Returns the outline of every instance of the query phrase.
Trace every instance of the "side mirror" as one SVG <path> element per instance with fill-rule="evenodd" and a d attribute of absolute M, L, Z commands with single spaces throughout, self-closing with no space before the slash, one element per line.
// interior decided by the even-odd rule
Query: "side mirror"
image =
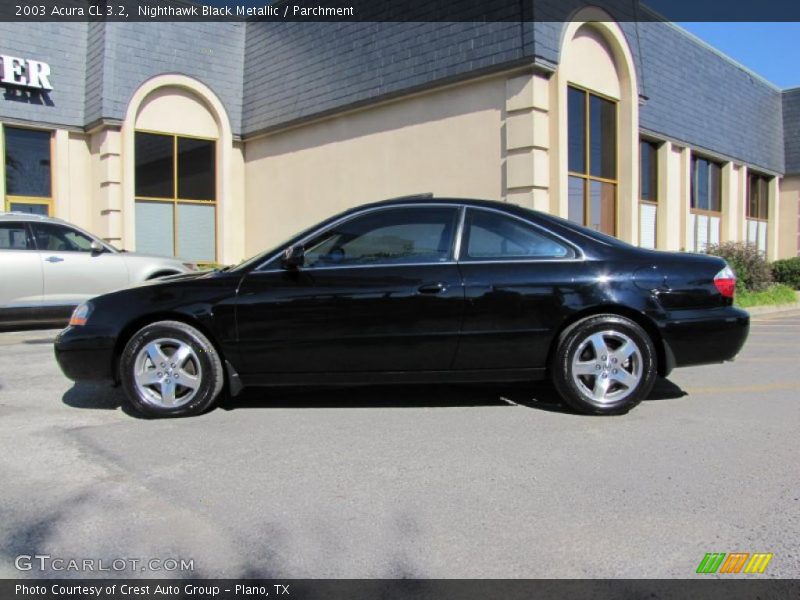
<path fill-rule="evenodd" d="M 282 259 L 282 266 L 286 269 L 298 269 L 304 265 L 305 261 L 304 247 L 298 244 L 288 247 L 284 252 Z"/>
<path fill-rule="evenodd" d="M 96 240 L 93 240 L 90 246 L 92 254 L 99 254 L 105 252 L 105 248 L 101 243 Z"/>

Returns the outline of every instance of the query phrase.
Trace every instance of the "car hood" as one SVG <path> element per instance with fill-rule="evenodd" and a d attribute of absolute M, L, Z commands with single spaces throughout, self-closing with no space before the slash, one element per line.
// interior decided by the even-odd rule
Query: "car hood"
<path fill-rule="evenodd" d="M 165 276 L 140 282 L 129 287 L 132 288 L 143 287 L 155 285 L 162 285 L 168 283 L 172 283 L 183 282 L 214 277 L 219 271 L 207 270 L 209 271 L 198 271 Z"/>
<path fill-rule="evenodd" d="M 132 252 L 119 252 L 119 255 L 126 259 L 157 261 L 168 263 L 174 263 L 183 266 L 183 262 L 177 258 L 168 256 L 151 254 Z"/>

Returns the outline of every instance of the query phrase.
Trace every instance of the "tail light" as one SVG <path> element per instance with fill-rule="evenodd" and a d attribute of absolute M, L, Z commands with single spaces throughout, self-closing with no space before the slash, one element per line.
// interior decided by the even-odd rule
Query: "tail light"
<path fill-rule="evenodd" d="M 714 283 L 716 288 L 723 297 L 730 298 L 734 297 L 736 285 L 736 276 L 733 270 L 729 266 L 725 266 L 714 278 Z"/>

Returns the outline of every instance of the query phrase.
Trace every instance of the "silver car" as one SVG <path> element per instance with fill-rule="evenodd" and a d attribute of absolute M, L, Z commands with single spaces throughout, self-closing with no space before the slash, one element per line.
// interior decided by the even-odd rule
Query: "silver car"
<path fill-rule="evenodd" d="M 170 257 L 153 256 L 120 251 L 83 230 L 59 219 L 24 213 L 0 212 L 0 328 L 14 328 L 32 325 L 63 325 L 76 306 L 88 298 L 153 278 L 183 273 L 196 269 L 195 265 Z"/>

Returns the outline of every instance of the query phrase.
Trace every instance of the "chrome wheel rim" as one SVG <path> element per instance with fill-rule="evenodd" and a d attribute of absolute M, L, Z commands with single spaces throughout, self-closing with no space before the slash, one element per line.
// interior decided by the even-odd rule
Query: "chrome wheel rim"
<path fill-rule="evenodd" d="M 136 357 L 133 376 L 136 389 L 143 401 L 160 408 L 176 408 L 189 403 L 196 395 L 200 387 L 202 375 L 202 369 L 197 355 L 190 345 L 180 340 L 168 338 L 159 338 L 148 343 L 140 350 Z"/>
<path fill-rule="evenodd" d="M 572 379 L 582 394 L 591 402 L 601 404 L 611 404 L 621 401 L 634 392 L 642 379 L 643 361 L 641 351 L 636 343 L 629 336 L 617 331 L 609 330 L 595 333 L 584 339 L 579 345 L 572 359 L 571 370 Z"/>

